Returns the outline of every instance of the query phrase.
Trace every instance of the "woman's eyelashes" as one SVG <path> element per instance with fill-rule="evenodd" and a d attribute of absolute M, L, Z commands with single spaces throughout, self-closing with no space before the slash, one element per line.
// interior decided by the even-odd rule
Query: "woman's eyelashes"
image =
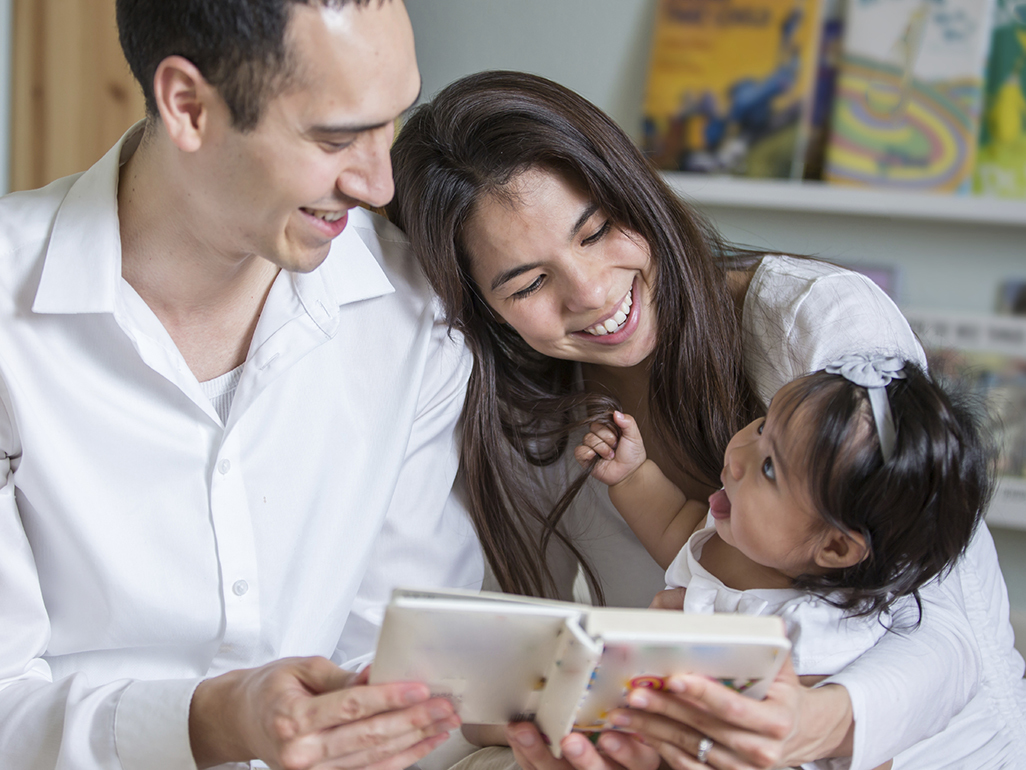
<path fill-rule="evenodd" d="M 775 481 L 775 471 L 772 458 L 766 457 L 762 465 L 762 473 L 769 481 Z"/>
<path fill-rule="evenodd" d="M 582 240 L 582 246 L 588 246 L 598 241 L 607 234 L 611 227 L 611 220 L 606 220 L 596 232 Z"/>
<path fill-rule="evenodd" d="M 511 294 L 509 298 L 512 300 L 517 300 L 525 298 L 531 295 L 541 287 L 544 281 L 545 275 L 540 275 L 526 287 Z M 582 246 L 589 246 L 594 244 L 601 240 L 610 230 L 612 226 L 612 221 L 607 219 L 594 233 L 581 240 Z"/>
<path fill-rule="evenodd" d="M 541 287 L 544 277 L 545 276 L 540 275 L 529 285 L 523 289 L 513 293 L 510 297 L 510 299 L 516 300 L 525 298 L 531 295 Z"/>

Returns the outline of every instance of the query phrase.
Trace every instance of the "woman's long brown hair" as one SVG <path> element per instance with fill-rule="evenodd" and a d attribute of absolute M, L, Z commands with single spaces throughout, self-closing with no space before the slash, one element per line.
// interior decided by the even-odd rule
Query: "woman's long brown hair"
<path fill-rule="evenodd" d="M 726 284 L 726 263 L 747 253 L 728 250 L 707 222 L 674 194 L 621 129 L 595 106 L 572 91 L 540 77 L 514 72 L 486 72 L 463 78 L 414 111 L 400 131 L 392 150 L 397 195 L 386 209 L 390 218 L 405 230 L 429 280 L 442 302 L 449 325 L 463 335 L 475 358 L 462 420 L 461 472 L 471 514 L 493 573 L 504 591 L 540 596 L 551 595 L 556 587 L 545 558 L 554 537 L 581 561 L 594 595 L 601 601 L 600 584 L 574 543 L 557 525 L 587 477 L 582 473 L 551 510 L 542 507 L 524 474 L 524 461 L 535 466 L 553 465 L 566 451 L 571 428 L 580 423 L 582 408 L 589 416 L 608 414 L 612 400 L 574 391 L 574 362 L 547 357 L 531 349 L 510 327 L 497 323 L 473 283 L 463 232 L 479 201 L 489 195 L 509 196 L 509 182 L 530 167 L 556 172 L 586 191 L 619 228 L 642 236 L 658 269 L 655 302 L 659 333 L 650 363 L 649 399 L 654 425 L 679 470 L 717 486 L 724 449 L 733 434 L 757 415 L 760 408 L 743 372 L 740 322 Z"/>

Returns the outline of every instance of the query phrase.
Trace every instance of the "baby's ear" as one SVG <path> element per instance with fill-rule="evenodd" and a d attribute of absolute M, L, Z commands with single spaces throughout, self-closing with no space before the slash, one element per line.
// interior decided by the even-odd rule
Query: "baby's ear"
<path fill-rule="evenodd" d="M 853 566 L 859 563 L 867 557 L 868 550 L 864 536 L 856 532 L 845 532 L 836 528 L 830 528 L 820 542 L 815 553 L 815 562 L 819 567 L 829 570 L 841 569 Z"/>

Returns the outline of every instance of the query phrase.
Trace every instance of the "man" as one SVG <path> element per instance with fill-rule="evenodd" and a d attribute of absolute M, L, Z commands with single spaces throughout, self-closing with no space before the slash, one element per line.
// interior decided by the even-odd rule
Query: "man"
<path fill-rule="evenodd" d="M 88 172 L 0 202 L 0 768 L 193 768 L 260 759 L 273 767 L 401 768 L 421 758 L 459 724 L 450 705 L 415 683 L 370 687 L 350 673 L 371 651 L 383 604 L 396 583 L 479 587 L 482 559 L 465 512 L 449 498 L 456 467 L 454 432 L 469 369 L 468 355 L 435 319 L 433 301 L 398 232 L 356 205 L 382 206 L 393 194 L 388 153 L 395 119 L 416 100 L 420 86 L 410 26 L 401 0 L 118 0 L 122 47 L 147 96 L 148 116 Z"/>

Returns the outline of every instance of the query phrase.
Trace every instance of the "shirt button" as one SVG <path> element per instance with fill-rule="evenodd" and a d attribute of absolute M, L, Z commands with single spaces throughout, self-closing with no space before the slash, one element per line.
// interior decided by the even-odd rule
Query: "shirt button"
<path fill-rule="evenodd" d="M 244 580 L 238 580 L 233 584 L 232 589 L 233 593 L 237 596 L 242 596 L 248 592 L 248 583 Z"/>
<path fill-rule="evenodd" d="M 227 459 L 222 459 L 218 465 L 219 472 L 223 475 L 228 473 L 231 468 L 231 462 Z"/>

